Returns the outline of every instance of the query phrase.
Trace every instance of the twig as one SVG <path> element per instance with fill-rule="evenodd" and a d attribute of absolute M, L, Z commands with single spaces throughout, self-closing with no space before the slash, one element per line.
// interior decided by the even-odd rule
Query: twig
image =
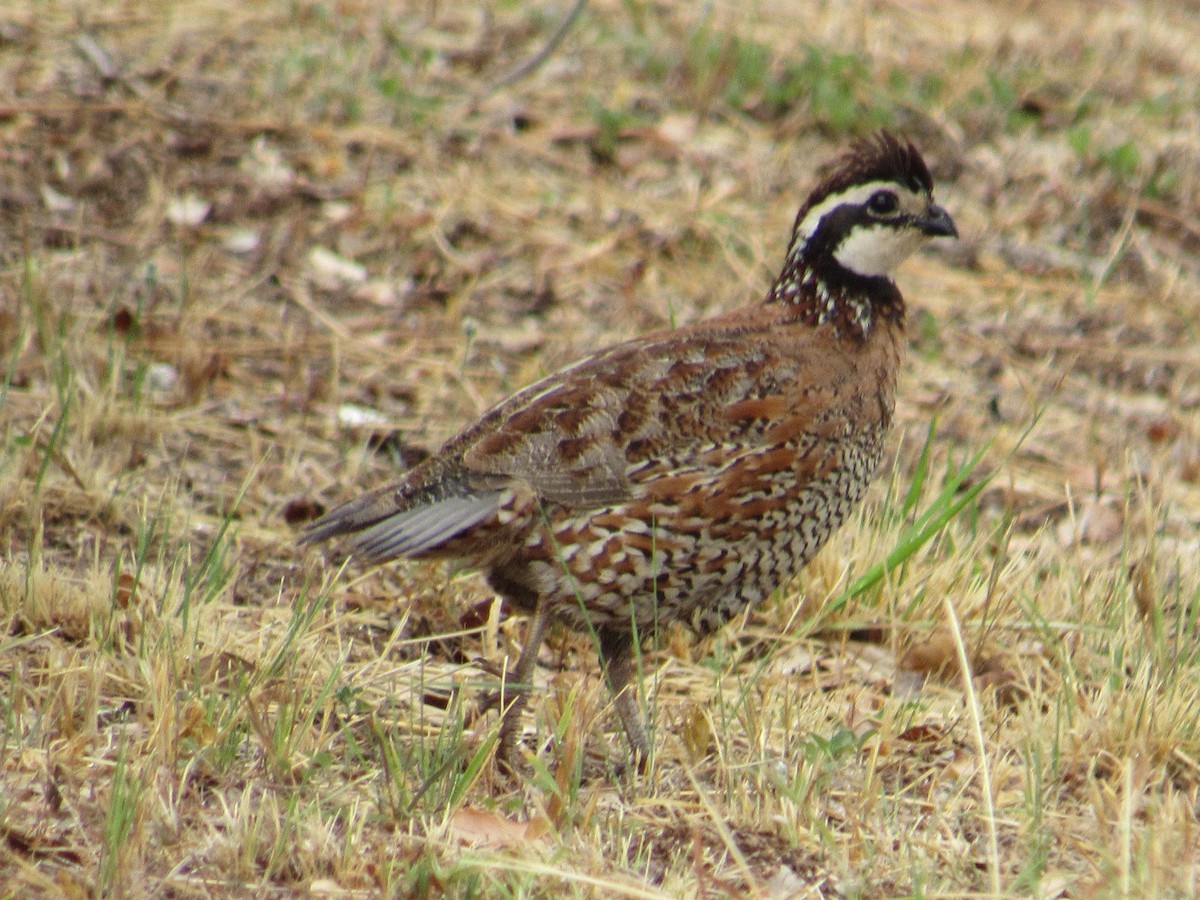
<path fill-rule="evenodd" d="M 535 71 L 553 54 L 585 7 L 587 0 L 575 0 L 575 3 L 543 47 L 534 55 L 512 69 L 489 87 L 483 94 L 487 96 L 511 85 Z"/>
<path fill-rule="evenodd" d="M 1139 198 L 1136 204 L 1136 212 L 1141 215 L 1153 218 L 1163 219 L 1185 231 L 1189 237 L 1200 242 L 1200 224 L 1186 217 L 1178 211 L 1163 203 L 1145 198 Z"/>
<path fill-rule="evenodd" d="M 120 77 L 121 73 L 112 56 L 92 35 L 85 33 L 77 37 L 74 42 L 74 46 L 77 51 L 87 62 L 91 64 L 101 78 L 106 82 L 111 82 L 116 80 Z"/>

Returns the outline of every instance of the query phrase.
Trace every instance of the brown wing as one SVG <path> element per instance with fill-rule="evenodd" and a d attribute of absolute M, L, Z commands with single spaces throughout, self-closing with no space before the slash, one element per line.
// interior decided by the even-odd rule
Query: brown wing
<path fill-rule="evenodd" d="M 502 402 L 397 483 L 348 503 L 313 523 L 304 539 L 315 540 L 355 532 L 355 548 L 376 561 L 427 552 L 496 513 L 506 489 L 516 485 L 543 501 L 578 510 L 611 506 L 633 499 L 644 476 L 667 467 L 683 471 L 694 461 L 711 459 L 721 446 L 783 443 L 813 425 L 813 410 L 837 408 L 829 393 L 851 377 L 851 361 L 812 330 L 791 328 L 785 310 L 776 305 L 713 320 L 685 329 L 653 335 L 611 348 L 546 378 Z"/>
<path fill-rule="evenodd" d="M 779 428 L 803 428 L 817 409 L 837 408 L 829 393 L 851 377 L 850 358 L 833 350 L 816 332 L 791 328 L 779 309 L 764 307 L 755 318 L 742 311 L 734 328 L 723 318 L 621 345 L 543 380 L 503 403 L 442 450 L 460 456 L 465 470 L 478 476 L 514 478 L 526 483 L 539 498 L 579 510 L 632 500 L 639 473 L 656 461 L 685 467 L 690 459 L 721 445 L 784 441 Z"/>

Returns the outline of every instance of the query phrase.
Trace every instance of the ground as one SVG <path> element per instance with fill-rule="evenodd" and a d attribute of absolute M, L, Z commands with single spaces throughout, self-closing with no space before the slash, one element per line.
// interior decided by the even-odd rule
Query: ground
<path fill-rule="evenodd" d="M 0 13 L 0 886 L 7 896 L 443 895 L 798 896 L 1195 896 L 1200 875 L 1200 417 L 1200 216 L 1200 11 L 1187 2 L 667 2 L 593 0 L 549 48 L 570 4 L 268 0 L 82 4 L 11 0 Z M 464 728 L 464 713 L 519 643 L 520 628 L 472 572 L 408 563 L 370 571 L 295 538 L 318 511 L 393 477 L 505 394 L 602 344 L 755 301 L 780 265 L 793 213 L 822 161 L 878 126 L 907 133 L 923 150 L 963 239 L 910 260 L 898 280 L 909 301 L 910 343 L 888 459 L 866 505 L 799 578 L 757 610 L 705 641 L 671 631 L 646 644 L 640 671 L 657 757 L 645 776 L 632 771 L 587 638 L 554 633 L 543 655 L 525 737 L 529 771 L 512 780 L 493 765 L 494 717 Z"/>

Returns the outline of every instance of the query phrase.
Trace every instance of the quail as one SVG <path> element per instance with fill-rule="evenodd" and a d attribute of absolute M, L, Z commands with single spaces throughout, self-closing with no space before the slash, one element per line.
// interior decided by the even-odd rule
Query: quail
<path fill-rule="evenodd" d="M 540 646 L 551 622 L 594 636 L 614 702 L 635 757 L 644 765 L 650 748 L 633 681 L 637 641 L 664 624 L 678 621 L 704 634 L 764 598 L 805 565 L 860 501 L 881 458 L 890 423 L 904 341 L 905 303 L 890 274 L 929 238 L 958 236 L 951 215 L 933 202 L 930 172 L 914 144 L 885 131 L 858 141 L 830 164 L 797 213 L 782 270 L 761 302 L 685 327 L 659 331 L 602 350 L 501 402 L 394 483 L 349 501 L 311 523 L 302 539 L 311 543 L 345 535 L 354 554 L 373 563 L 407 559 L 458 559 L 484 572 L 491 588 L 530 619 L 500 726 L 499 754 L 510 763 Z"/>

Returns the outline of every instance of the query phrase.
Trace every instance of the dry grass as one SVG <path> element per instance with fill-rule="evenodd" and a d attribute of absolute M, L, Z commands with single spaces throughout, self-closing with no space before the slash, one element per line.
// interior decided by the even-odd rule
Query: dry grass
<path fill-rule="evenodd" d="M 542 70 L 489 97 L 483 90 L 538 49 L 568 5 L 307 2 L 63 5 L 38 1 L 0 13 L 0 423 L 0 893 L 16 895 L 457 894 L 685 896 L 1191 896 L 1200 870 L 1200 570 L 1200 355 L 1196 337 L 1200 186 L 1200 15 L 1188 3 L 1018 3 L 680 4 L 596 0 Z M 432 566 L 346 571 L 294 545 L 295 528 L 317 508 L 384 480 L 509 390 L 599 344 L 741 304 L 765 290 L 814 161 L 879 123 L 909 132 L 925 150 L 966 240 L 903 270 L 914 322 L 893 461 L 865 509 L 787 591 L 705 643 L 672 632 L 647 651 L 644 685 L 656 727 L 657 764 L 649 778 L 622 775 L 623 746 L 587 642 L 563 634 L 550 641 L 526 744 L 538 750 L 526 783 L 502 781 L 488 762 L 495 722 L 464 732 L 461 708 L 519 637 L 519 622 L 498 621 L 477 578 Z M 845 603 L 847 586 L 894 549 L 952 471 L 979 449 L 985 457 L 961 488 L 982 487 L 943 532 Z M 374 424 L 350 424 L 347 408 L 377 412 Z"/>

